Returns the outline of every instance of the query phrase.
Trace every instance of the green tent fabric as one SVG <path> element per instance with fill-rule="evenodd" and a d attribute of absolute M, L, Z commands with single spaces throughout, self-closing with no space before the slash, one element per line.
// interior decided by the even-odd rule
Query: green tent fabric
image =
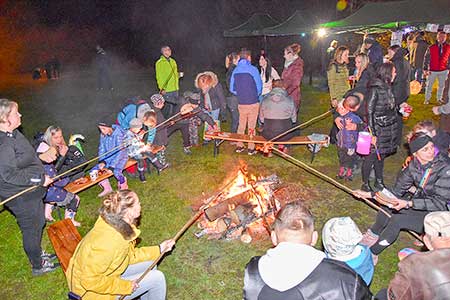
<path fill-rule="evenodd" d="M 262 30 L 267 27 L 275 26 L 279 23 L 268 14 L 262 13 L 256 13 L 251 16 L 247 21 L 240 25 L 231 29 L 224 31 L 224 37 L 240 37 L 259 36 L 263 36 Z"/>
<path fill-rule="evenodd" d="M 341 20 L 321 24 L 320 27 L 329 29 L 335 31 L 348 31 L 368 29 L 393 29 L 400 26 L 407 25 L 417 25 L 429 23 L 446 24 L 450 24 L 450 0 L 403 0 L 400 1 L 369 3 L 365 5 L 353 14 Z"/>
<path fill-rule="evenodd" d="M 297 35 L 303 33 L 310 33 L 313 29 L 319 22 L 315 20 L 313 14 L 302 11 L 297 10 L 294 14 L 287 19 L 287 20 L 280 24 L 263 30 L 264 35 L 270 36 L 274 36 Z"/>

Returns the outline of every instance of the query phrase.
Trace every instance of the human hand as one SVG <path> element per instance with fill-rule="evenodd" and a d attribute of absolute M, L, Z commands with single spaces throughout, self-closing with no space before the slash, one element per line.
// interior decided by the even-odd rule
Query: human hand
<path fill-rule="evenodd" d="M 375 146 L 377 142 L 377 137 L 376 136 L 372 136 L 371 144 Z"/>
<path fill-rule="evenodd" d="M 361 198 L 368 199 L 372 198 L 371 192 L 366 192 L 358 189 L 353 191 L 353 195 L 358 198 Z"/>
<path fill-rule="evenodd" d="M 353 124 L 351 119 L 346 119 L 345 122 L 345 128 L 348 130 L 354 131 L 357 130 L 357 124 L 354 123 Z"/>
<path fill-rule="evenodd" d="M 161 95 L 165 95 L 166 93 L 166 92 L 163 88 L 160 92 Z"/>
<path fill-rule="evenodd" d="M 171 250 L 172 250 L 173 246 L 175 245 L 175 241 L 173 239 L 169 239 L 164 241 L 159 245 L 161 253 L 165 253 Z"/>
<path fill-rule="evenodd" d="M 139 283 L 138 285 L 137 280 L 130 281 L 132 282 L 132 292 L 135 292 L 138 287 L 139 289 Z"/>
<path fill-rule="evenodd" d="M 53 184 L 53 179 L 51 178 L 47 175 L 45 175 L 44 180 L 43 186 L 46 187 L 50 185 L 52 182 Z"/>
<path fill-rule="evenodd" d="M 332 107 L 335 108 L 338 106 L 338 103 L 337 99 L 331 99 L 331 103 L 330 101 Z"/>
<path fill-rule="evenodd" d="M 432 112 L 436 115 L 440 115 L 439 106 L 436 106 L 432 108 Z"/>
<path fill-rule="evenodd" d="M 430 71 L 428 70 L 423 70 L 423 75 L 425 76 L 429 76 L 430 75 Z"/>
<path fill-rule="evenodd" d="M 57 146 L 58 152 L 61 156 L 65 156 L 66 155 L 68 150 L 68 146 L 64 144 L 62 145 Z"/>
<path fill-rule="evenodd" d="M 345 127 L 344 126 L 342 123 L 343 118 L 341 117 L 337 117 L 334 122 L 335 122 L 335 123 L 339 130 L 341 130 Z"/>
<path fill-rule="evenodd" d="M 398 211 L 402 209 L 407 207 L 408 205 L 408 201 L 403 200 L 399 199 L 397 199 L 397 204 L 393 205 L 392 208 Z"/>
<path fill-rule="evenodd" d="M 106 165 L 104 164 L 106 163 L 101 162 L 103 163 L 99 163 L 98 166 L 99 170 L 100 170 L 104 169 Z"/>

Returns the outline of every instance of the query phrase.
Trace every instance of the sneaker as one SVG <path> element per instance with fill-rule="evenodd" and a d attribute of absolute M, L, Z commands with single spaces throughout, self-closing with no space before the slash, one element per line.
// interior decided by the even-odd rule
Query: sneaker
<path fill-rule="evenodd" d="M 426 105 L 430 104 L 430 102 L 426 100 L 425 100 L 423 104 Z"/>
<path fill-rule="evenodd" d="M 337 176 L 338 179 L 344 179 L 346 171 L 347 170 L 343 167 L 340 167 Z"/>
<path fill-rule="evenodd" d="M 169 163 L 167 163 L 163 164 L 159 169 L 158 167 L 158 173 L 159 173 L 168 168 L 169 167 Z"/>
<path fill-rule="evenodd" d="M 350 168 L 348 168 L 345 175 L 345 179 L 351 181 L 353 180 L 353 176 L 352 169 Z"/>
<path fill-rule="evenodd" d="M 41 268 L 38 269 L 32 268 L 32 275 L 35 276 L 39 276 L 44 274 L 47 273 L 55 271 L 60 265 L 59 263 L 53 263 L 46 260 L 42 260 L 42 264 Z"/>
<path fill-rule="evenodd" d="M 241 153 L 246 150 L 245 149 L 244 147 L 237 147 L 235 151 L 237 153 Z"/>
<path fill-rule="evenodd" d="M 191 155 L 192 153 L 191 149 L 190 148 L 192 147 L 188 146 L 190 147 L 183 147 L 183 152 L 187 155 Z"/>
<path fill-rule="evenodd" d="M 145 173 L 142 171 L 140 172 L 139 173 L 139 180 L 143 183 L 147 182 L 146 181 Z"/>
<path fill-rule="evenodd" d="M 57 258 L 56 254 L 50 253 L 48 253 L 44 250 L 42 250 L 41 257 L 44 260 L 50 261 L 55 259 Z"/>
<path fill-rule="evenodd" d="M 249 149 L 247 152 L 248 155 L 251 156 L 255 155 L 257 152 L 255 149 Z"/>
<path fill-rule="evenodd" d="M 360 242 L 359 243 L 363 245 L 365 245 L 370 248 L 372 246 L 378 241 L 379 237 L 379 236 L 375 234 L 369 229 L 363 235 L 363 236 Z"/>

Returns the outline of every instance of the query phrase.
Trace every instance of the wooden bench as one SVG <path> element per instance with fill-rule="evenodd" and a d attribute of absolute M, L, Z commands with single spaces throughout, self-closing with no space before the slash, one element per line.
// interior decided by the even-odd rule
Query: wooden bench
<path fill-rule="evenodd" d="M 98 176 L 98 178 L 94 181 L 91 180 L 89 175 L 84 176 L 84 183 L 77 183 L 77 181 L 72 182 L 67 185 L 64 187 L 67 191 L 72 193 L 75 194 L 80 192 L 96 184 L 97 184 L 103 180 L 113 176 L 113 172 L 110 170 L 106 170 L 108 171 Z M 126 169 L 138 163 L 137 162 L 137 161 L 133 159 L 129 159 L 126 164 L 124 168 L 125 169 Z"/>
<path fill-rule="evenodd" d="M 225 132 L 206 132 L 204 137 L 214 140 L 214 158 L 219 154 L 219 147 L 224 141 L 228 141 L 248 143 L 263 144 L 269 142 L 262 136 L 253 136 L 251 139 L 249 135 L 233 133 Z M 315 141 L 311 140 L 308 136 L 296 136 L 286 141 L 274 141 L 270 143 L 277 145 L 304 145 L 313 144 L 314 148 L 312 152 L 312 157 L 311 161 L 313 161 L 316 153 L 315 149 L 316 145 L 325 145 L 329 144 L 329 136 L 320 141 Z"/>

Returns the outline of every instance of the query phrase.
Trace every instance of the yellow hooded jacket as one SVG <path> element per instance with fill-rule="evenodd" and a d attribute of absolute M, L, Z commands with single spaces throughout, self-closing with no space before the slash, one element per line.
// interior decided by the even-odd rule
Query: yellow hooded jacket
<path fill-rule="evenodd" d="M 121 279 L 121 274 L 127 269 L 128 265 L 151 260 L 155 260 L 160 254 L 159 246 L 135 248 L 136 239 L 141 231 L 132 225 L 133 234 L 126 238 L 115 228 L 104 221 L 102 217 L 99 217 L 91 231 L 87 234 L 79 244 L 70 261 L 69 266 L 66 271 L 66 276 L 70 290 L 75 293 L 81 296 L 83 300 L 105 300 L 116 299 L 118 295 L 127 295 L 132 293 L 132 285 L 131 281 Z"/>

